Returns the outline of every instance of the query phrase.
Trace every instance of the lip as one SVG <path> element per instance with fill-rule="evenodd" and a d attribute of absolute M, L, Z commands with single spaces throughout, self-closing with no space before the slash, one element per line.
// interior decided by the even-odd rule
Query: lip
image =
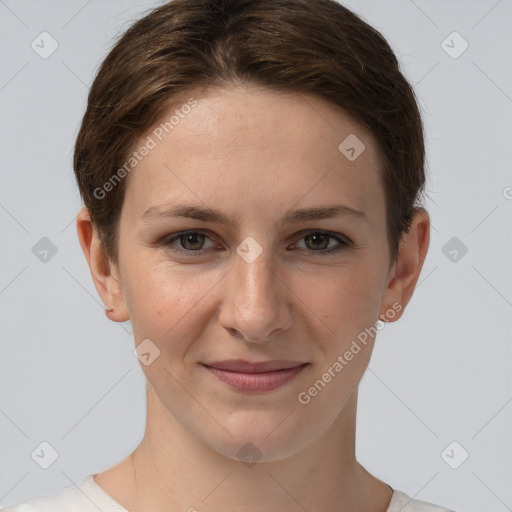
<path fill-rule="evenodd" d="M 291 380 L 305 368 L 310 363 L 303 363 L 295 361 L 285 360 L 277 360 L 261 362 L 250 362 L 242 360 L 228 360 L 212 362 L 207 364 L 201 363 L 203 367 L 223 382 L 241 391 L 252 392 L 264 392 L 274 390 L 282 386 Z"/>

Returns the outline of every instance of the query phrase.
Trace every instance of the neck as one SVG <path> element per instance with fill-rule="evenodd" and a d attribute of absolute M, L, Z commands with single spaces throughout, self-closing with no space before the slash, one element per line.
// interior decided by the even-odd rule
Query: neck
<path fill-rule="evenodd" d="M 123 481 L 131 481 L 129 493 L 120 494 L 130 512 L 180 510 L 194 512 L 202 512 L 235 509 L 246 512 L 256 512 L 273 509 L 288 512 L 303 510 L 325 512 L 352 510 L 364 510 L 370 512 L 386 512 L 392 493 L 388 486 L 368 473 L 355 459 L 355 424 L 357 401 L 357 390 L 349 399 L 337 419 L 323 436 L 293 455 L 284 459 L 247 464 L 220 454 L 204 444 L 189 432 L 165 408 L 148 385 L 146 431 L 143 440 L 130 457 L 130 476 Z"/>

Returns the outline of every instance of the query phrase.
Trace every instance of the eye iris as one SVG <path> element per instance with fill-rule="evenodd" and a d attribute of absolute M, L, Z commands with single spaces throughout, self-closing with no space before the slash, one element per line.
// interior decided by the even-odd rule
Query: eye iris
<path fill-rule="evenodd" d="M 182 246 L 187 250 L 193 251 L 201 249 L 204 243 L 205 235 L 200 233 L 189 233 L 180 235 L 179 239 Z M 322 233 L 312 233 L 305 236 L 304 239 L 309 249 L 316 249 L 321 251 L 327 249 L 329 244 L 330 235 Z"/>
<path fill-rule="evenodd" d="M 322 250 L 327 248 L 329 244 L 328 245 L 329 236 L 325 234 L 318 233 L 314 233 L 305 236 L 306 245 L 308 245 L 308 241 L 313 241 L 313 249 L 318 249 Z M 321 247 L 317 245 L 314 243 L 320 241 L 325 243 L 320 243 Z"/>
<path fill-rule="evenodd" d="M 196 250 L 200 249 L 204 242 L 205 235 L 198 233 L 193 233 L 180 236 L 180 241 L 185 249 L 190 250 Z M 191 248 L 189 243 L 190 241 L 192 246 Z M 199 242 L 196 240 L 199 239 Z"/>

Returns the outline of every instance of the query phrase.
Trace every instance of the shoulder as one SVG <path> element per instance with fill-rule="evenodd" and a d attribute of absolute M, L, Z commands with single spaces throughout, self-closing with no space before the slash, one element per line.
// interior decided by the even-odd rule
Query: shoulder
<path fill-rule="evenodd" d="M 57 495 L 41 497 L 37 498 L 0 510 L 0 512 L 90 512 L 91 506 L 95 509 L 94 505 L 79 491 L 78 487 L 68 487 L 61 490 Z"/>
<path fill-rule="evenodd" d="M 91 503 L 84 503 L 80 495 L 72 490 L 64 489 L 58 495 L 52 496 L 48 496 L 37 498 L 2 509 L 0 509 L 0 512 L 89 512 Z"/>
<path fill-rule="evenodd" d="M 1 509 L 0 512 L 127 512 L 112 500 L 95 483 L 92 475 L 88 475 L 81 480 L 77 485 L 64 488 L 56 495 L 36 498 L 16 505 Z"/>
<path fill-rule="evenodd" d="M 390 504 L 386 512 L 454 512 L 454 511 L 423 501 L 411 499 L 407 494 L 397 490 L 394 490 Z"/>

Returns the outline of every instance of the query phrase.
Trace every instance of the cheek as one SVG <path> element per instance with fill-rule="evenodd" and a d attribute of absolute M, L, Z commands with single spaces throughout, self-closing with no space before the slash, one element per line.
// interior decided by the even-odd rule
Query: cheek
<path fill-rule="evenodd" d="M 328 418 L 332 422 L 350 395 L 357 387 L 369 363 L 376 335 L 379 328 L 377 323 L 379 310 L 379 292 L 372 281 L 370 272 L 356 272 L 354 268 L 347 269 L 328 279 L 317 281 L 307 289 L 309 299 L 305 302 L 322 323 L 316 322 L 323 332 L 317 331 L 315 343 L 319 345 L 322 354 L 318 360 L 317 364 L 297 398 L 301 404 L 314 403 L 310 412 L 315 416 L 316 412 L 325 415 L 325 411 L 329 409 Z"/>
<path fill-rule="evenodd" d="M 334 346 L 341 344 L 357 334 L 366 327 L 375 323 L 378 318 L 382 290 L 378 287 L 381 281 L 380 270 L 370 261 L 361 260 L 355 264 L 347 265 L 343 267 L 331 268 L 327 271 L 317 272 L 315 278 L 303 277 L 297 280 L 294 290 L 304 303 L 322 323 L 329 339 Z"/>
<path fill-rule="evenodd" d="M 135 345 L 141 347 L 139 357 L 147 379 L 156 390 L 166 389 L 174 398 L 180 395 L 180 387 L 175 379 L 180 381 L 184 378 L 182 365 L 191 347 L 191 341 L 199 338 L 212 314 L 212 304 L 208 300 L 208 291 L 214 287 L 219 278 L 217 274 L 197 271 L 193 276 L 191 272 L 180 271 L 177 266 L 166 262 L 155 265 L 147 263 L 132 269 L 127 287 L 130 298 L 130 313 L 134 319 L 132 323 Z M 151 353 L 149 362 L 144 360 L 143 353 Z"/>
<path fill-rule="evenodd" d="M 222 273 L 218 271 L 207 272 L 199 266 L 185 268 L 168 261 L 151 262 L 149 258 L 138 265 L 134 264 L 128 273 L 129 282 L 126 290 L 129 296 L 130 310 L 131 315 L 136 319 L 137 331 L 133 328 L 137 340 L 147 338 L 152 339 L 158 345 L 165 349 L 172 341 L 174 350 L 179 350 L 179 340 L 193 335 L 195 330 L 200 330 L 203 323 L 202 318 L 206 318 L 208 313 L 204 307 L 213 308 L 208 296 L 222 277 Z"/>

